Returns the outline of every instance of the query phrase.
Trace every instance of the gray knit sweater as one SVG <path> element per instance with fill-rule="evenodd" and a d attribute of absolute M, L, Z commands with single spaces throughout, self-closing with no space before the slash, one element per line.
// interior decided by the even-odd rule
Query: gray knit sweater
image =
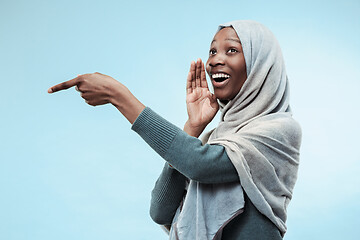
<path fill-rule="evenodd" d="M 157 223 L 163 225 L 171 225 L 175 213 L 184 197 L 185 191 L 186 180 L 189 179 L 204 183 L 222 183 L 240 181 L 237 172 L 227 155 L 223 146 L 215 145 L 203 144 L 198 138 L 192 137 L 154 112 L 150 108 L 146 107 L 138 117 L 131 128 L 136 132 L 166 161 L 161 174 L 155 184 L 152 194 L 150 212 L 152 219 Z M 261 231 L 257 233 L 261 239 L 281 239 L 278 229 L 267 219 L 254 208 L 249 199 L 246 198 L 247 207 L 247 211 L 232 221 L 229 227 L 224 229 L 223 239 L 238 239 L 246 237 L 245 239 L 258 239 L 250 237 L 249 233 L 253 237 L 255 236 L 253 230 L 260 227 Z M 239 229 L 239 225 L 245 226 Z"/>
<path fill-rule="evenodd" d="M 210 145 L 208 144 L 202 145 L 202 141 L 197 138 L 190 136 L 182 130 L 177 127 L 166 120 L 147 107 L 141 113 L 133 124 L 132 129 L 140 135 L 157 153 L 177 170 L 190 179 L 204 183 L 221 183 L 238 181 L 238 175 L 233 165 L 227 155 L 223 146 L 219 145 Z"/>

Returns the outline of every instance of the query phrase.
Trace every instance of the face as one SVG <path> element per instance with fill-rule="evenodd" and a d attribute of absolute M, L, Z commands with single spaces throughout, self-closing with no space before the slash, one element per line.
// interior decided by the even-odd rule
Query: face
<path fill-rule="evenodd" d="M 210 47 L 209 56 L 206 66 L 206 70 L 210 77 L 214 90 L 215 96 L 221 101 L 226 102 L 234 98 L 240 90 L 244 83 L 247 77 L 245 60 L 242 48 L 241 43 L 235 31 L 232 27 L 227 27 L 222 29 L 215 35 Z"/>

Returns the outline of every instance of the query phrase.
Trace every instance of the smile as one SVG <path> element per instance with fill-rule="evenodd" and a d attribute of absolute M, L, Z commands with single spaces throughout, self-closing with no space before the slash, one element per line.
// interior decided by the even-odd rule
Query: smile
<path fill-rule="evenodd" d="M 211 74 L 212 84 L 214 88 L 222 88 L 226 86 L 231 78 L 229 74 L 221 72 L 216 72 L 218 73 L 213 73 Z"/>
<path fill-rule="evenodd" d="M 211 78 L 216 82 L 222 82 L 228 79 L 229 77 L 230 79 L 230 75 L 229 75 L 225 73 L 215 73 L 211 75 Z"/>

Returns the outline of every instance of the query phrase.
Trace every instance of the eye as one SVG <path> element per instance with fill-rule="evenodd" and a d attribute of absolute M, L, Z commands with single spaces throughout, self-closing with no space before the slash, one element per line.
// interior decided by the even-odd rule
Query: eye
<path fill-rule="evenodd" d="M 216 54 L 216 50 L 214 49 L 210 49 L 209 51 L 209 55 L 215 55 Z"/>
<path fill-rule="evenodd" d="M 229 53 L 233 53 L 238 52 L 238 50 L 234 48 L 232 48 L 228 50 Z"/>

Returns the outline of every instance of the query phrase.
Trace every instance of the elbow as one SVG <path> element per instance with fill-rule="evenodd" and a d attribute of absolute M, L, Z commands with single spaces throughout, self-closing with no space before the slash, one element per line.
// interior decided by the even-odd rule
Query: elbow
<path fill-rule="evenodd" d="M 207 171 L 207 169 L 196 167 L 194 167 L 187 177 L 192 180 L 198 182 L 207 184 L 212 182 L 208 178 L 212 175 L 210 171 Z"/>
<path fill-rule="evenodd" d="M 171 225 L 173 217 L 163 213 L 166 213 L 164 212 L 165 210 L 158 207 L 151 206 L 150 211 L 150 216 L 154 222 L 160 225 Z"/>

